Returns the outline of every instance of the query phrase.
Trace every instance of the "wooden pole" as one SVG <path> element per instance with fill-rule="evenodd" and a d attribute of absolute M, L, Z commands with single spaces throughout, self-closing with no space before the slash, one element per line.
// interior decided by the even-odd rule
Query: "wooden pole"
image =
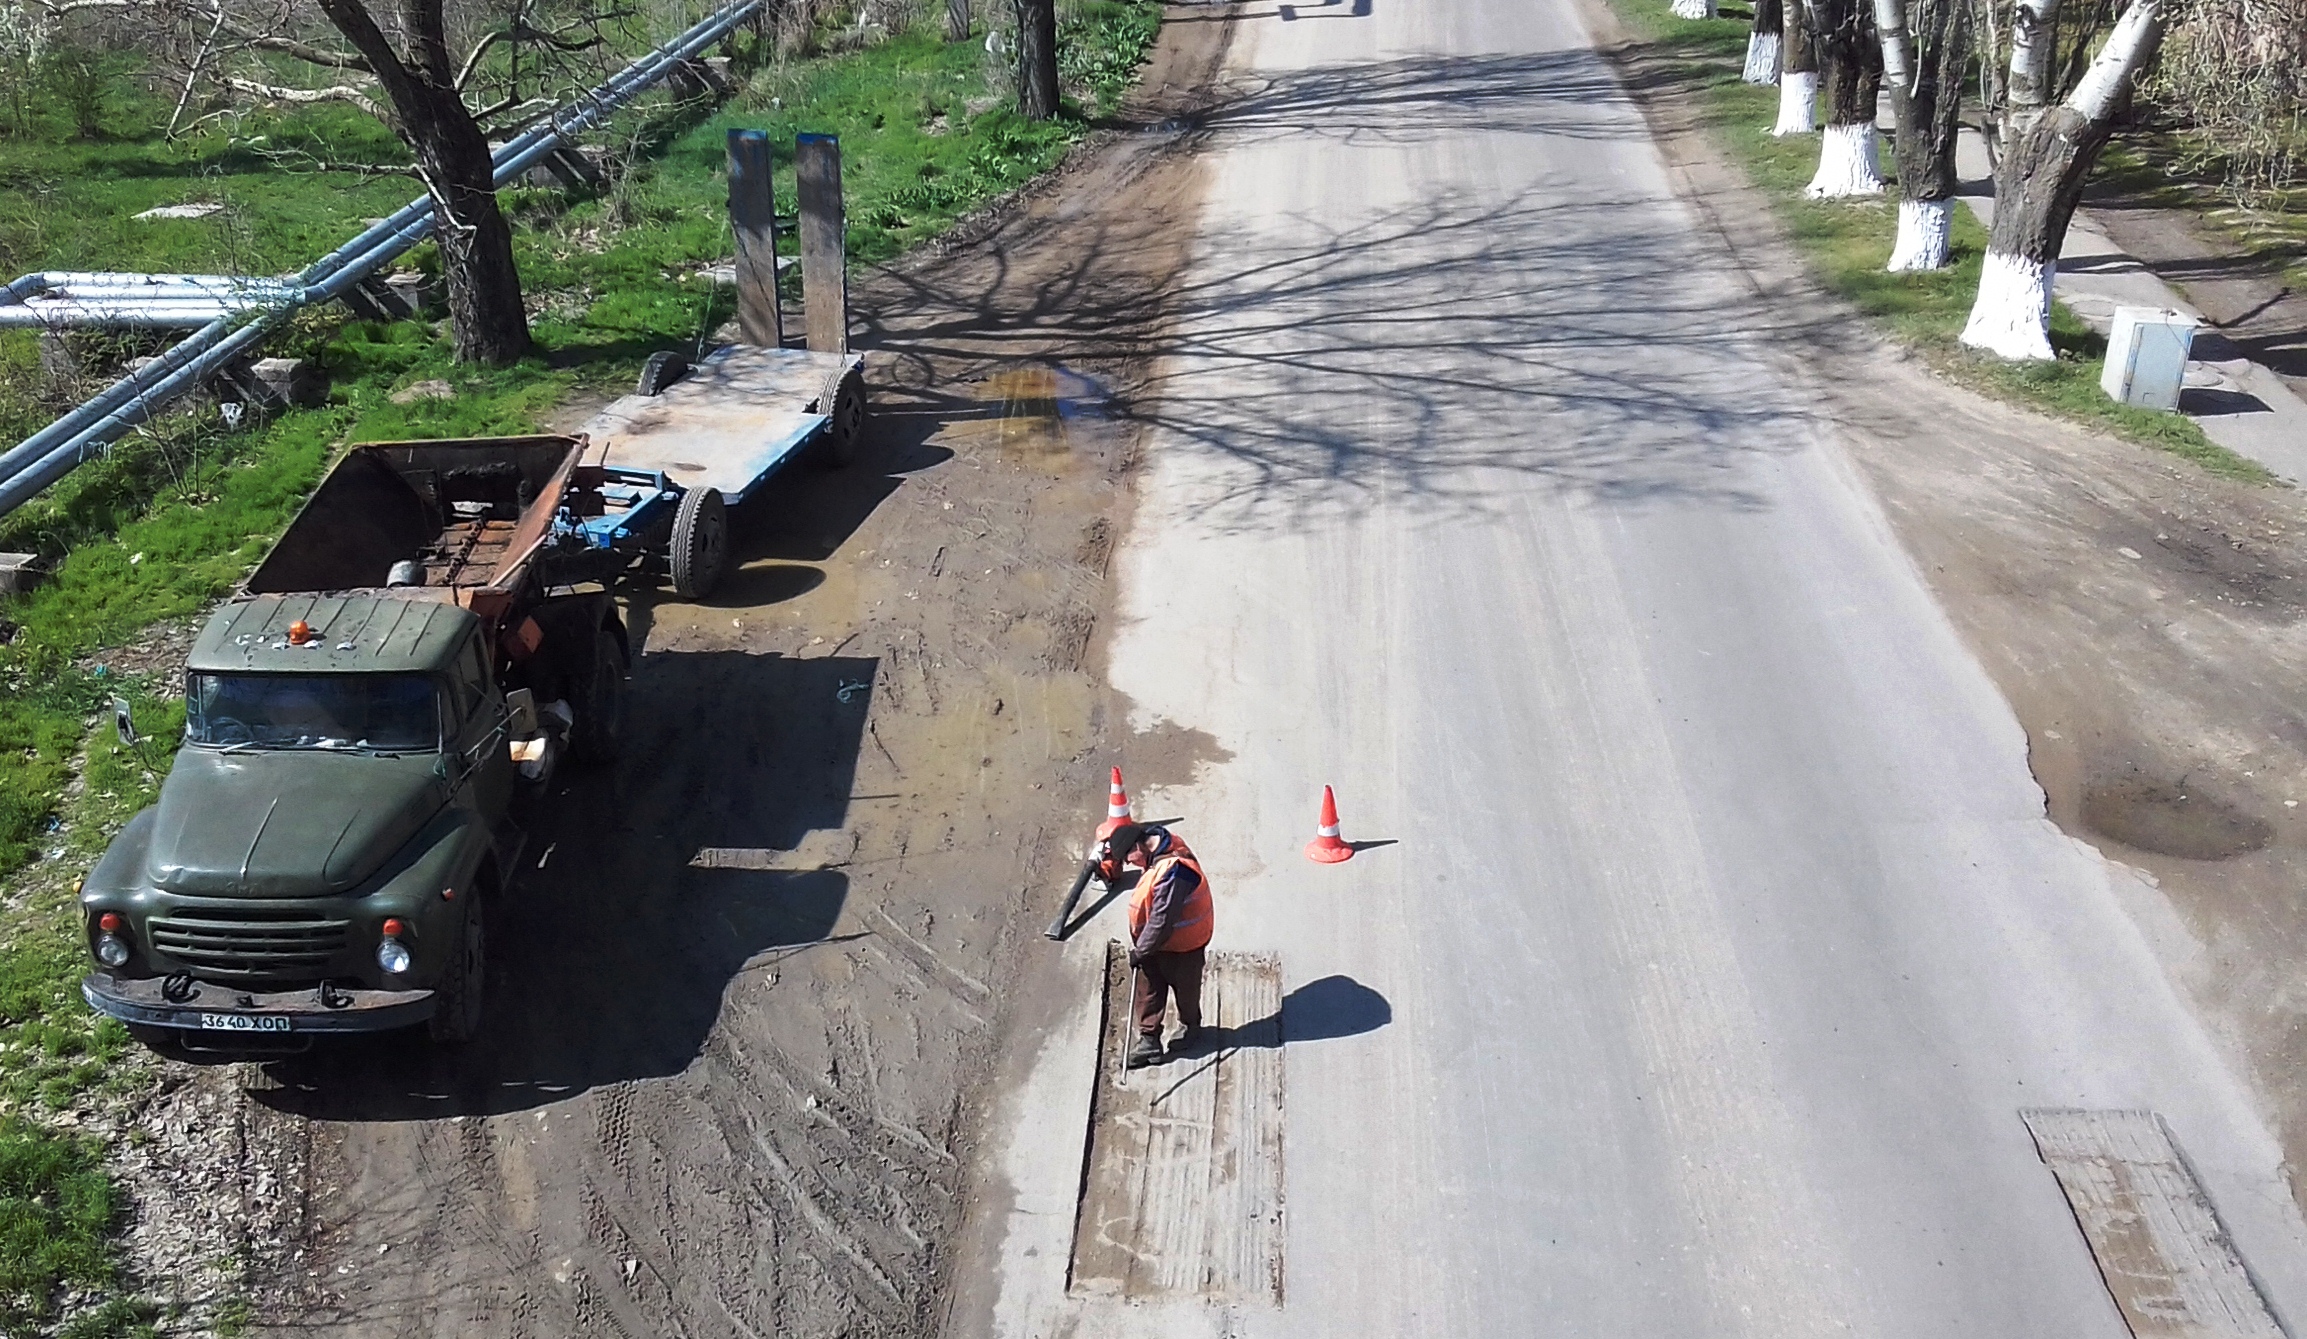
<path fill-rule="evenodd" d="M 740 329 L 745 342 L 757 346 L 782 347 L 784 334 L 776 270 L 777 225 L 771 181 L 771 157 L 768 135 L 760 130 L 731 129 L 727 135 L 729 210 L 736 246 L 735 268 Z"/>
<path fill-rule="evenodd" d="M 837 136 L 804 133 L 797 137 L 796 162 L 807 346 L 814 351 L 846 354 L 848 330 L 845 253 L 845 218 L 842 193 L 840 153 Z"/>

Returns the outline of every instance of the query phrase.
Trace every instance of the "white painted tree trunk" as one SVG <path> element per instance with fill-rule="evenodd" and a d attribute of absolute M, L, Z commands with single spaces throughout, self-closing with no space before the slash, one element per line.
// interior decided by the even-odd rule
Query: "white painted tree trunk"
<path fill-rule="evenodd" d="M 1889 272 L 1917 272 L 1943 269 L 1948 264 L 1954 201 L 1941 199 L 1925 201 L 1902 201 L 1899 207 L 1896 243 L 1886 268 Z"/>
<path fill-rule="evenodd" d="M 1768 85 L 1778 82 L 1781 41 L 1779 33 L 1751 33 L 1742 78 L 1746 84 Z"/>
<path fill-rule="evenodd" d="M 1826 126 L 1817 171 L 1803 194 L 1809 199 L 1836 199 L 1880 194 L 1883 188 L 1875 146 L 1877 128 L 1871 123 Z"/>
<path fill-rule="evenodd" d="M 2012 360 L 2048 360 L 2054 356 L 2047 340 L 2052 284 L 2064 235 L 2092 165 L 2111 130 L 2111 117 L 2140 70 L 2152 59 L 2162 37 L 2164 0 L 2131 0 L 2100 51 L 2065 101 L 2021 123 L 2017 88 L 1996 181 L 1997 204 L 1978 292 L 1961 340 L 1965 344 Z M 2014 60 L 2014 85 L 2022 73 Z"/>
<path fill-rule="evenodd" d="M 2012 360 L 2049 360 L 2054 357 L 2047 336 L 2055 262 L 2039 262 L 1990 250 L 1985 257 L 1975 304 L 1960 339 L 1963 344 Z"/>
<path fill-rule="evenodd" d="M 1779 77 L 1781 96 L 1777 123 L 1771 132 L 1774 137 L 1809 133 L 1816 129 L 1815 115 L 1818 87 L 1818 73 L 1786 71 Z"/>
<path fill-rule="evenodd" d="M 1671 9 L 1675 16 L 1689 20 L 1713 19 L 1716 15 L 1714 0 L 1672 0 Z"/>

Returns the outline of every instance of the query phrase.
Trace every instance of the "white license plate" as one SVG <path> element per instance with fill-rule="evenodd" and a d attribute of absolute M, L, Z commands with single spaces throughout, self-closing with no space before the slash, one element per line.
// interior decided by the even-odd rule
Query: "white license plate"
<path fill-rule="evenodd" d="M 263 1032 L 285 1032 L 290 1030 L 290 1017 L 283 1015 L 260 1015 L 207 1013 L 201 1013 L 201 1028 L 208 1030 Z"/>

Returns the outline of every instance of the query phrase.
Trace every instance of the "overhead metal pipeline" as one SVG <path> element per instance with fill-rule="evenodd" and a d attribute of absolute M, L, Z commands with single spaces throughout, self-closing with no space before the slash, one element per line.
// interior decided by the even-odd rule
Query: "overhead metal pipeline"
<path fill-rule="evenodd" d="M 250 353 L 298 308 L 333 300 L 431 235 L 435 208 L 429 196 L 412 201 L 291 279 L 247 281 L 280 286 L 251 319 L 245 311 L 213 318 L 176 345 L 0 456 L 0 516 L 9 513 L 164 406 Z M 494 185 L 500 189 L 716 42 L 764 6 L 765 0 L 734 0 L 703 21 L 635 61 L 605 83 L 574 100 L 492 154 Z M 15 303 L 50 286 L 59 273 L 24 276 L 4 290 Z M 108 297 L 152 276 L 107 275 L 87 287 Z M 180 295 L 151 295 L 161 306 L 186 300 Z M 164 283 L 207 276 L 158 276 Z M 61 271 L 61 277 L 94 278 Z"/>

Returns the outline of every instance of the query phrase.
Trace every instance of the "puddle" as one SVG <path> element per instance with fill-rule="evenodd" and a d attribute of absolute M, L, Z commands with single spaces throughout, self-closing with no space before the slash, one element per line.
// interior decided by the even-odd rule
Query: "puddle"
<path fill-rule="evenodd" d="M 2115 841 L 2146 852 L 2190 860 L 2219 861 L 2259 850 L 2273 838 L 2268 823 L 2184 784 L 2163 783 L 2135 775 L 2085 786 L 2081 816 L 2089 828 Z"/>
<path fill-rule="evenodd" d="M 1106 418 L 1109 397 L 1105 389 L 1092 378 L 1069 369 L 1046 364 L 1028 364 L 987 377 L 980 387 L 980 400 L 995 410 L 992 418 L 957 426 L 987 442 L 1003 453 L 1022 460 L 1059 460 L 1071 458 L 1078 447 L 1067 424 Z"/>

